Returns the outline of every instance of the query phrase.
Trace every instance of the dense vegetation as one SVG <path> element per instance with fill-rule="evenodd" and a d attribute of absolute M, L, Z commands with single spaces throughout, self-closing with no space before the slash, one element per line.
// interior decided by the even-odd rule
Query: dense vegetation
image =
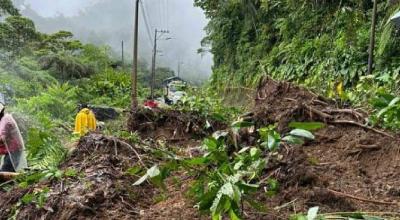
<path fill-rule="evenodd" d="M 355 88 L 358 82 L 366 76 L 367 69 L 369 38 L 372 14 L 372 0 L 314 1 L 277 0 L 233 1 L 195 0 L 195 4 L 205 10 L 206 14 L 210 21 L 207 27 L 208 35 L 203 41 L 203 46 L 210 49 L 214 56 L 214 65 L 212 83 L 215 88 L 223 88 L 236 85 L 254 86 L 262 76 L 267 75 L 277 78 L 295 81 L 318 89 L 323 92 L 330 92 L 336 83 L 343 82 L 345 86 Z M 387 23 L 388 19 L 399 6 L 397 1 L 378 1 L 377 52 L 374 76 L 371 76 L 373 83 L 380 84 L 385 83 L 388 90 L 396 91 L 397 87 L 393 84 L 398 79 L 399 71 L 398 65 L 399 59 L 398 37 L 391 25 Z"/>
<path fill-rule="evenodd" d="M 130 102 L 130 64 L 124 65 L 113 57 L 111 49 L 106 46 L 98 46 L 91 44 L 84 44 L 74 39 L 72 33 L 65 31 L 61 31 L 51 34 L 40 33 L 36 30 L 35 25 L 29 18 L 22 17 L 9 0 L 1 0 L 0 5 L 0 92 L 4 94 L 7 104 L 7 111 L 13 113 L 20 125 L 27 145 L 29 161 L 32 167 L 47 168 L 56 166 L 65 156 L 66 150 L 63 145 L 73 140 L 72 133 L 72 127 L 78 104 L 86 103 L 93 105 L 114 107 L 124 109 L 128 107 Z M 139 76 L 139 96 L 143 99 L 149 95 L 149 68 L 145 62 L 141 62 Z M 158 88 L 161 84 L 161 80 L 174 75 L 174 72 L 167 68 L 161 67 L 156 70 L 157 76 L 156 81 Z"/>

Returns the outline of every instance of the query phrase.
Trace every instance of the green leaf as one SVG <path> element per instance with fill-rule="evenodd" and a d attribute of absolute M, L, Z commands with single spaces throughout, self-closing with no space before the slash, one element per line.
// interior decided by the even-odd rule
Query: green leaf
<path fill-rule="evenodd" d="M 226 119 L 224 115 L 219 113 L 214 113 L 211 115 L 211 119 L 212 118 L 218 121 L 222 121 L 222 122 L 226 121 Z"/>
<path fill-rule="evenodd" d="M 250 127 L 254 125 L 254 123 L 253 122 L 243 121 L 235 121 L 237 122 L 233 122 L 231 125 L 231 127 L 239 129 L 241 128 Z"/>
<path fill-rule="evenodd" d="M 30 193 L 28 193 L 24 195 L 21 199 L 21 200 L 24 204 L 28 204 L 32 202 L 33 202 L 34 198 L 34 194 Z"/>
<path fill-rule="evenodd" d="M 362 215 L 363 219 L 368 220 L 384 220 L 384 218 L 383 218 L 372 216 L 363 215 L 363 217 Z"/>
<path fill-rule="evenodd" d="M 390 107 L 386 107 L 384 108 L 378 112 L 377 117 L 380 118 L 390 110 L 393 108 Z"/>
<path fill-rule="evenodd" d="M 215 132 L 214 132 L 212 136 L 217 140 L 218 140 L 222 137 L 225 137 L 230 133 L 226 131 L 217 131 Z"/>
<path fill-rule="evenodd" d="M 243 148 L 237 153 L 242 154 L 243 153 L 249 149 L 251 148 L 249 147 L 245 147 Z"/>
<path fill-rule="evenodd" d="M 229 218 L 232 220 L 241 220 L 241 218 L 239 218 L 239 217 L 232 208 L 231 210 L 230 208 L 229 213 Z"/>
<path fill-rule="evenodd" d="M 148 179 L 148 174 L 146 174 L 143 176 L 134 183 L 133 186 L 137 186 L 141 184 Z"/>
<path fill-rule="evenodd" d="M 285 137 L 281 140 L 285 141 L 290 144 L 297 144 L 301 145 L 304 144 L 304 141 L 300 138 L 290 135 Z"/>
<path fill-rule="evenodd" d="M 160 175 L 160 171 L 157 165 L 154 165 L 154 166 L 150 168 L 147 172 L 147 175 L 151 178 L 155 177 L 159 175 Z"/>
<path fill-rule="evenodd" d="M 64 173 L 65 176 L 69 177 L 73 177 L 77 176 L 77 170 L 73 168 L 68 168 Z"/>
<path fill-rule="evenodd" d="M 208 129 L 212 127 L 212 126 L 207 119 L 206 122 L 205 129 Z"/>
<path fill-rule="evenodd" d="M 226 183 L 222 186 L 220 190 L 222 194 L 223 195 L 227 195 L 230 199 L 234 199 L 234 190 L 232 185 L 229 181 L 228 183 Z"/>
<path fill-rule="evenodd" d="M 232 169 L 237 170 L 238 170 L 244 165 L 243 161 L 240 160 L 239 162 L 235 163 L 234 168 Z"/>
<path fill-rule="evenodd" d="M 307 220 L 316 220 L 319 209 L 319 207 L 313 207 L 309 209 L 308 212 L 307 216 Z"/>
<path fill-rule="evenodd" d="M 250 156 L 253 158 L 259 158 L 261 154 L 261 151 L 257 148 L 251 148 L 250 151 Z"/>
<path fill-rule="evenodd" d="M 291 122 L 289 125 L 290 128 L 301 129 L 309 131 L 314 131 L 325 127 L 325 124 L 320 122 Z"/>
<path fill-rule="evenodd" d="M 400 97 L 397 97 L 395 98 L 390 102 L 388 106 L 390 106 L 390 107 L 395 105 L 400 101 Z"/>
<path fill-rule="evenodd" d="M 306 130 L 300 129 L 295 129 L 291 131 L 290 134 L 294 136 L 301 137 L 312 140 L 316 139 L 315 138 L 315 136 L 310 132 Z"/>
<path fill-rule="evenodd" d="M 273 136 L 274 135 L 268 134 L 268 140 L 267 145 L 269 150 L 273 151 L 277 150 L 277 147 L 278 149 L 280 143 L 278 142 L 280 141 Z"/>
<path fill-rule="evenodd" d="M 291 220 L 307 220 L 307 217 L 301 214 L 296 214 L 298 215 L 291 216 L 290 219 Z"/>
<path fill-rule="evenodd" d="M 216 197 L 214 199 L 210 208 L 210 211 L 213 213 L 217 213 L 217 210 L 220 205 L 222 196 L 223 196 L 222 190 L 220 189 L 216 195 Z"/>
<path fill-rule="evenodd" d="M 233 186 L 233 190 L 234 194 L 233 199 L 237 204 L 239 204 L 241 200 L 242 194 L 238 186 L 234 185 Z"/>
<path fill-rule="evenodd" d="M 205 139 L 204 139 L 203 143 L 207 148 L 210 151 L 216 150 L 218 147 L 218 141 L 214 138 L 207 138 Z"/>
<path fill-rule="evenodd" d="M 212 220 L 221 220 L 222 218 L 220 213 L 212 213 Z"/>
<path fill-rule="evenodd" d="M 161 173 L 157 165 L 154 165 L 154 166 L 147 170 L 146 174 L 143 176 L 132 185 L 136 186 L 141 184 L 145 181 L 149 178 L 155 179 L 154 180 L 154 181 L 157 185 L 161 184 L 158 182 L 162 181 L 162 177 L 160 175 Z M 156 178 L 154 177 L 159 177 L 161 178 Z"/>
<path fill-rule="evenodd" d="M 258 191 L 256 190 L 260 187 L 258 186 L 260 185 L 256 184 L 243 183 L 245 182 L 242 183 L 239 185 L 241 190 L 245 192 L 243 193 L 253 192 Z"/>
<path fill-rule="evenodd" d="M 195 157 L 197 158 L 187 159 L 189 160 L 184 160 L 185 163 L 191 165 L 202 165 L 207 163 L 208 159 L 205 157 Z"/>
<path fill-rule="evenodd" d="M 126 171 L 127 174 L 133 176 L 139 173 L 142 169 L 140 166 L 134 166 L 130 168 Z"/>

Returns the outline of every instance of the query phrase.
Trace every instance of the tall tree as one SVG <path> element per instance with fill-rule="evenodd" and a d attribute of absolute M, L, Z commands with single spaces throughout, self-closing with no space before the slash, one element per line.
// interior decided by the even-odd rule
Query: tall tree
<path fill-rule="evenodd" d="M 11 1 L 12 0 L 0 0 L 0 17 L 3 16 L 7 14 L 17 16 L 15 15 L 20 15 L 18 9 L 15 8 Z"/>
<path fill-rule="evenodd" d="M 34 23 L 30 19 L 19 16 L 10 16 L 6 18 L 4 23 L 0 23 L 0 48 L 12 53 L 14 55 L 19 55 L 23 49 L 35 40 L 38 39 L 38 34 L 35 27 Z"/>

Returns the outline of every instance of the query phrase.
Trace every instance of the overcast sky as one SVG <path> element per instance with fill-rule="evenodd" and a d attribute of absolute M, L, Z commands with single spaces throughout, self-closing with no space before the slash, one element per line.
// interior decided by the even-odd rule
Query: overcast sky
<path fill-rule="evenodd" d="M 116 52 L 120 53 L 120 44 L 121 40 L 125 41 L 126 51 L 130 52 L 132 47 L 133 7 L 133 0 L 14 0 L 23 9 L 22 13 L 34 20 L 39 30 L 44 32 L 51 33 L 61 29 L 73 32 L 77 38 L 86 42 L 101 44 L 105 43 L 113 47 Z M 162 52 L 158 58 L 158 64 L 169 67 L 175 70 L 180 59 L 184 64 L 182 68 L 188 75 L 195 76 L 199 75 L 202 78 L 207 78 L 211 72 L 212 59 L 211 55 L 202 56 L 196 53 L 200 46 L 200 41 L 205 36 L 204 27 L 208 23 L 201 9 L 194 7 L 192 0 L 143 0 L 143 9 L 146 11 L 149 25 L 149 35 L 143 17 L 143 12 L 141 9 L 140 38 L 141 45 L 139 51 L 141 58 L 150 61 L 152 48 L 151 43 L 149 38 L 153 38 L 155 28 L 162 29 L 169 29 L 171 33 L 168 37 L 172 37 L 172 40 L 159 42 L 159 48 Z"/>
<path fill-rule="evenodd" d="M 63 14 L 66 16 L 70 16 L 77 15 L 80 11 L 96 2 L 97 0 L 26 0 L 25 3 L 30 4 L 32 8 L 42 16 L 48 17 L 55 16 L 58 14 Z"/>

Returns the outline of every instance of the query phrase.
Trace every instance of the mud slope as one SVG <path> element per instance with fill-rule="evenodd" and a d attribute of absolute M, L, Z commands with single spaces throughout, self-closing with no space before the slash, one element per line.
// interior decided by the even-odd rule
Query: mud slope
<path fill-rule="evenodd" d="M 266 174 L 276 178 L 280 183 L 280 191 L 276 197 L 267 197 L 260 193 L 259 197 L 267 207 L 276 207 L 267 214 L 248 215 L 248 218 L 259 219 L 285 219 L 292 213 L 305 212 L 310 207 L 319 206 L 322 212 L 362 211 L 375 212 L 398 212 L 400 208 L 400 139 L 395 135 L 376 129 L 364 126 L 366 114 L 352 109 L 338 109 L 335 103 L 318 96 L 302 88 L 286 82 L 279 82 L 266 78 L 259 86 L 257 94 L 254 119 L 258 127 L 276 123 L 280 132 L 288 132 L 288 123 L 292 121 L 319 121 L 327 123 L 325 127 L 315 133 L 317 139 L 302 146 L 290 146 L 281 149 L 282 160 L 271 163 Z"/>

